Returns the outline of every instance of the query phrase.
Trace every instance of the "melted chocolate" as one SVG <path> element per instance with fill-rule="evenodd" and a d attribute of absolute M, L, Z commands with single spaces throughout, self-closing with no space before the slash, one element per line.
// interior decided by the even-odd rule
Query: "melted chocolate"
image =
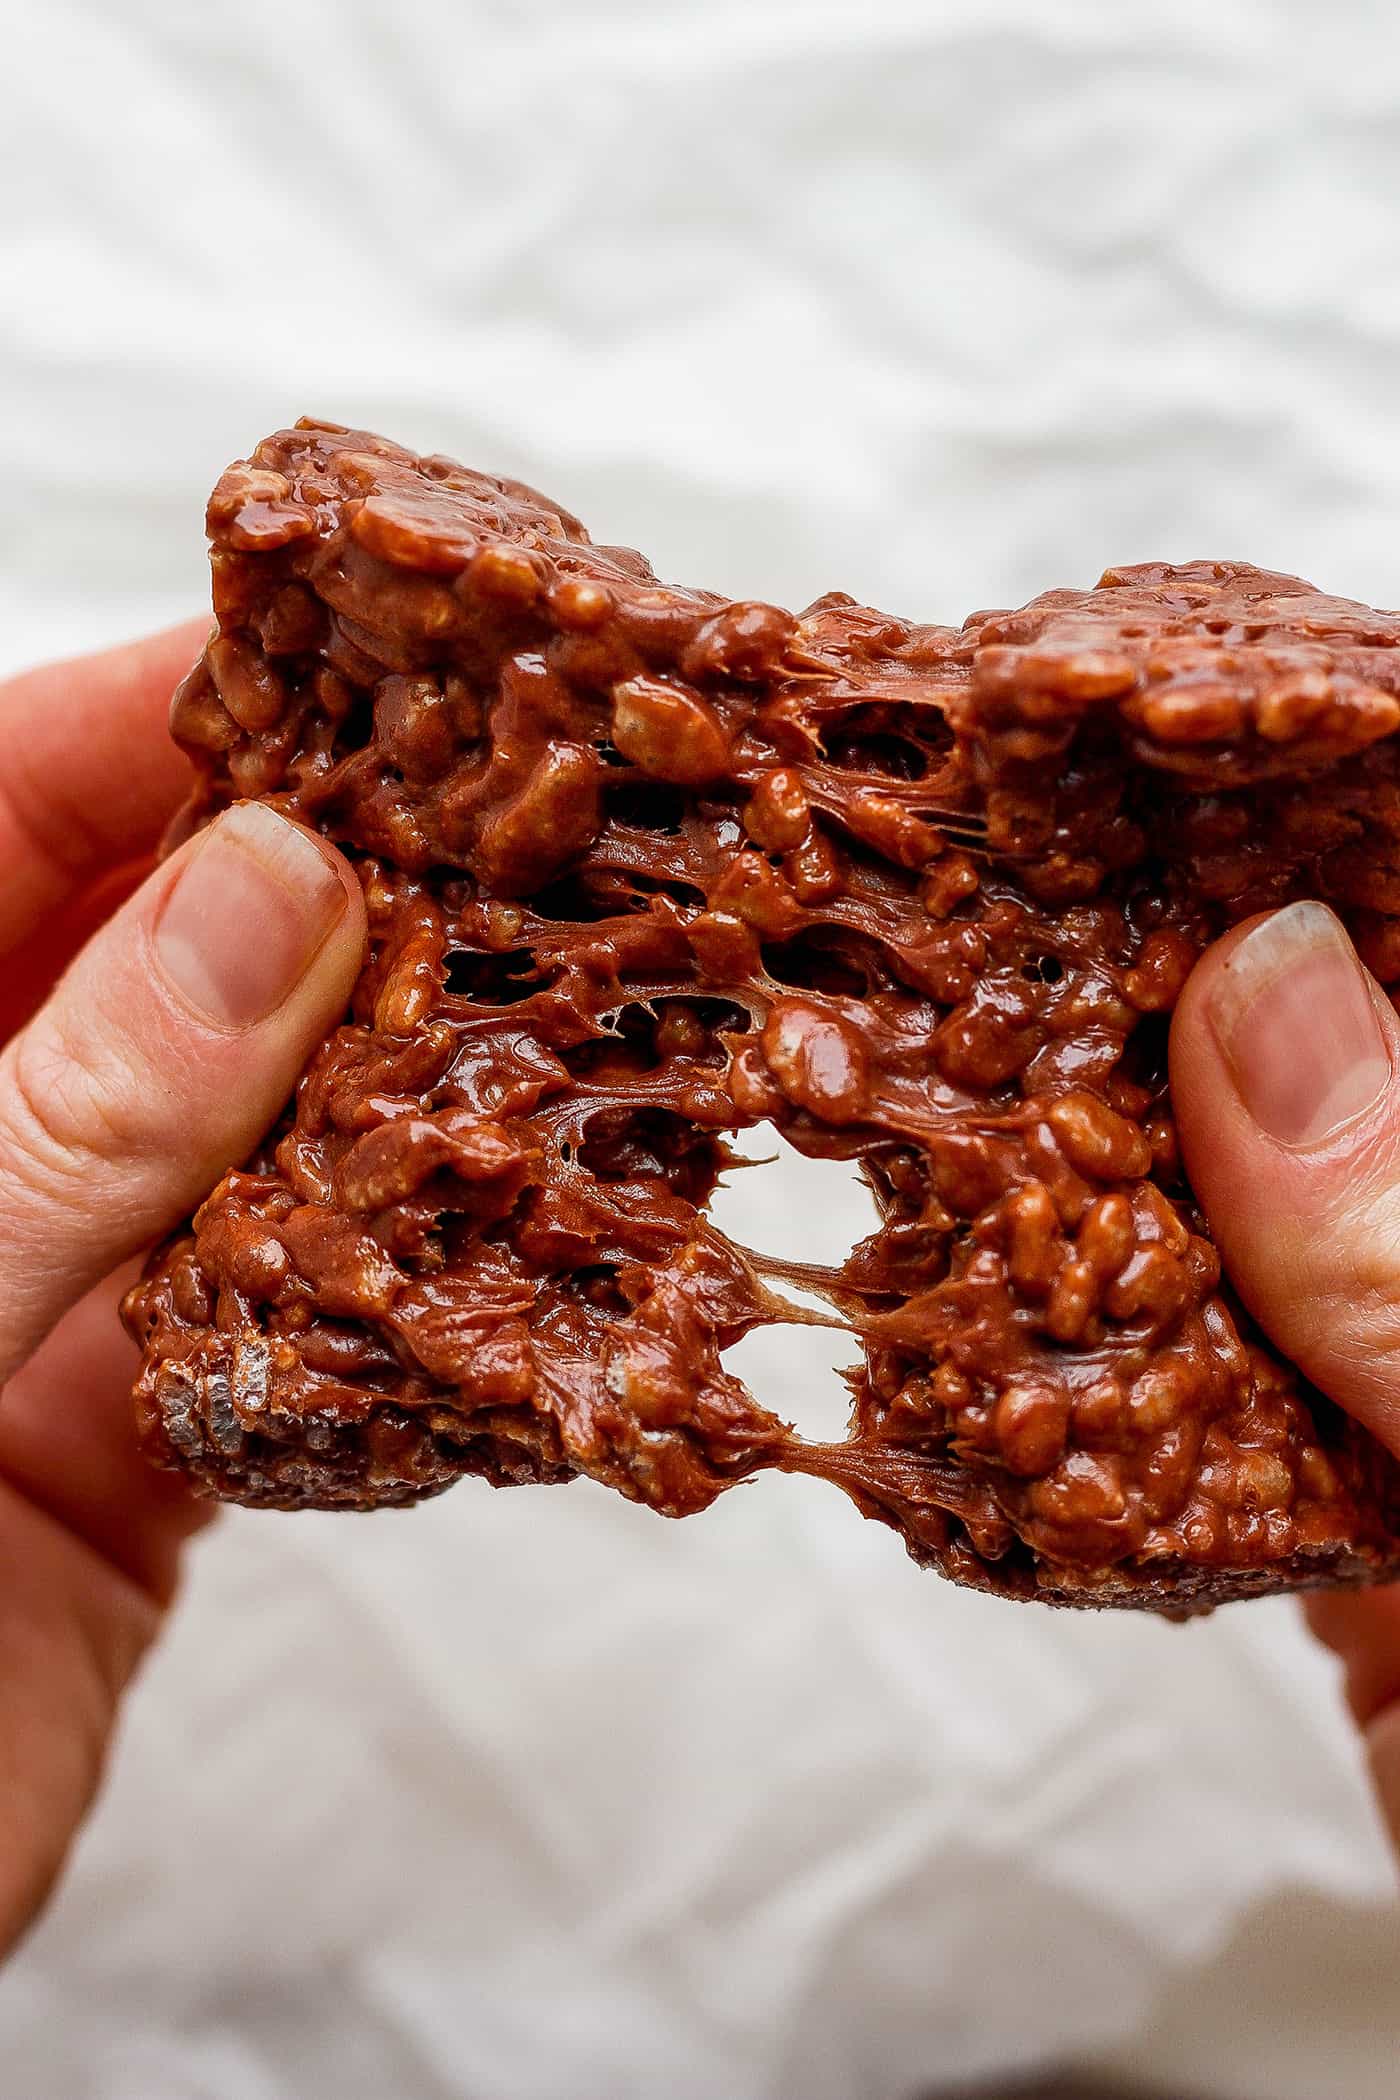
<path fill-rule="evenodd" d="M 371 945 L 348 1017 L 315 1055 L 278 1129 L 152 1260 L 125 1313 L 146 1350 L 137 1399 L 147 1449 L 215 1495 L 280 1507 L 403 1504 L 474 1472 L 499 1483 L 594 1477 L 671 1516 L 701 1510 L 730 1483 L 771 1467 L 829 1478 L 955 1580 L 1016 1597 L 1187 1610 L 1257 1591 L 1400 1572 L 1400 1467 L 1262 1342 L 1231 1295 L 1179 1162 L 1164 1068 L 1167 1018 L 1198 952 L 1237 919 L 1306 894 L 1333 902 L 1384 983 L 1400 978 L 1400 621 L 1238 564 L 1139 567 L 952 628 L 911 625 L 830 595 L 799 615 L 659 585 L 639 555 L 592 545 L 578 522 L 530 490 L 331 425 L 305 424 L 268 440 L 222 479 L 209 505 L 217 634 L 175 700 L 173 730 L 199 771 L 185 831 L 238 797 L 261 797 L 337 842 L 361 873 Z M 837 1270 L 799 1269 L 727 1241 L 705 1215 L 733 1130 L 768 1123 L 803 1152 L 858 1160 L 874 1196 L 874 1229 Z M 863 1350 L 846 1442 L 806 1444 L 724 1368 L 723 1352 L 754 1326 L 795 1316 L 782 1283 L 818 1290 Z"/>

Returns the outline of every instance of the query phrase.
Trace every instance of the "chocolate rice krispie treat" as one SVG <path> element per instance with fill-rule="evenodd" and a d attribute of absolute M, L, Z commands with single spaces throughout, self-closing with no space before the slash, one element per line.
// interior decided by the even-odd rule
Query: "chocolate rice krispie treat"
<path fill-rule="evenodd" d="M 831 594 L 800 614 L 661 585 L 633 551 L 592 546 L 579 522 L 531 490 L 332 425 L 307 423 L 269 439 L 221 479 L 209 506 L 217 632 L 176 698 L 172 724 L 198 775 L 180 836 L 235 799 L 257 796 L 318 830 L 351 857 L 365 888 L 371 943 L 349 1014 L 314 1057 L 278 1128 L 152 1259 L 125 1312 L 145 1351 L 136 1398 L 148 1451 L 217 1496 L 285 1508 L 406 1504 L 473 1472 L 500 1484 L 594 1477 L 670 1516 L 701 1510 L 728 1485 L 768 1468 L 821 1475 L 954 1580 L 1007 1596 L 1185 1612 L 1261 1591 L 1400 1573 L 1400 1466 L 1265 1344 L 1232 1295 L 1179 1159 L 1164 1066 L 1169 1016 L 1196 955 L 1235 921 L 1304 896 L 1332 903 L 1384 985 L 1400 979 L 1400 620 L 1236 563 L 1137 567 L 951 628 L 905 623 Z M 768 1123 L 802 1152 L 857 1160 L 873 1195 L 870 1233 L 830 1272 L 732 1244 L 706 1218 L 731 1131 Z M 847 1441 L 805 1443 L 725 1368 L 724 1352 L 753 1326 L 796 1316 L 783 1284 L 819 1291 L 861 1350 Z"/>

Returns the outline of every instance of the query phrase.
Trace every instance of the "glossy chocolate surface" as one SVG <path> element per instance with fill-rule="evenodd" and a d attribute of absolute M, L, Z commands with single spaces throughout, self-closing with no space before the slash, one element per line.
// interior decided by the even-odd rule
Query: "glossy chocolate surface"
<path fill-rule="evenodd" d="M 916 1557 L 960 1581 L 1012 1596 L 1182 1611 L 1269 1589 L 1400 1573 L 1400 1467 L 1263 1343 L 1233 1298 L 1180 1167 L 1164 1070 L 1168 1016 L 1198 952 L 1239 918 L 1302 895 L 1328 898 L 1385 984 L 1400 978 L 1400 620 L 1235 563 L 1135 568 L 952 628 L 911 625 L 831 595 L 799 615 L 660 585 L 637 554 L 601 547 L 537 493 L 328 425 L 273 436 L 222 479 L 209 505 L 217 634 L 175 701 L 172 727 L 199 770 L 186 829 L 237 797 L 265 797 L 346 849 L 365 883 L 372 947 L 347 1020 L 315 1056 L 279 1128 L 153 1259 L 126 1312 L 146 1351 L 137 1400 L 150 1452 L 222 1497 L 289 1508 L 410 1502 L 472 1472 L 502 1483 L 593 1477 L 671 1516 L 701 1510 L 729 1484 L 770 1467 L 822 1475 L 900 1532 Z M 873 1193 L 871 1231 L 838 1270 L 815 1272 L 730 1243 L 705 1216 L 733 1130 L 765 1123 L 804 1152 L 858 1160 Z M 818 1290 L 862 1349 L 847 1442 L 806 1444 L 725 1368 L 723 1352 L 753 1326 L 789 1317 L 784 1280 Z"/>

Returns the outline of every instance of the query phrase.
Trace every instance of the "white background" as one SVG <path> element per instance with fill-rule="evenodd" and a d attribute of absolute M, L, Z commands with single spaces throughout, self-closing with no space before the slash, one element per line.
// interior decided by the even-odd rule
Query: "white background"
<path fill-rule="evenodd" d="M 1246 556 L 1389 605 L 1400 599 L 1400 22 L 1380 0 L 1076 4 L 1063 0 L 459 0 L 459 4 L 0 0 L 0 658 L 10 666 L 177 616 L 204 598 L 201 504 L 218 470 L 268 429 L 310 410 L 531 479 L 681 580 L 798 604 L 830 586 L 939 619 L 1148 557 Z M 231 1518 L 201 1550 L 176 1631 L 134 1701 L 107 1796 L 56 1909 L 0 1982 L 0 2086 L 17 2100 L 894 2100 L 1067 2062 L 1221 2100 L 1394 2100 L 1400 2051 L 1400 1909 L 1331 1673 L 1282 1605 L 1246 1605 L 1192 1629 L 995 1605 L 916 1573 L 892 1538 L 816 1484 L 770 1479 L 675 1527 L 587 1487 L 496 1495 L 473 1482 L 407 1518 Z M 743 1176 L 731 1199 L 743 1238 L 821 1254 L 863 1228 L 845 1177 Z M 812 1422 L 832 1396 L 803 1335 L 756 1345 L 764 1395 Z"/>

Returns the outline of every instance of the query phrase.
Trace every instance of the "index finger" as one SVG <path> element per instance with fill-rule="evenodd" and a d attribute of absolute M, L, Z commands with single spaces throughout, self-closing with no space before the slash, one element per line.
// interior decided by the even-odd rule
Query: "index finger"
<path fill-rule="evenodd" d="M 150 852 L 188 787 L 190 766 L 168 735 L 168 709 L 174 688 L 196 657 L 208 633 L 208 618 L 191 620 L 151 637 L 91 655 L 35 668 L 0 683 L 0 954 L 7 954 L 45 917 L 108 868 Z"/>

